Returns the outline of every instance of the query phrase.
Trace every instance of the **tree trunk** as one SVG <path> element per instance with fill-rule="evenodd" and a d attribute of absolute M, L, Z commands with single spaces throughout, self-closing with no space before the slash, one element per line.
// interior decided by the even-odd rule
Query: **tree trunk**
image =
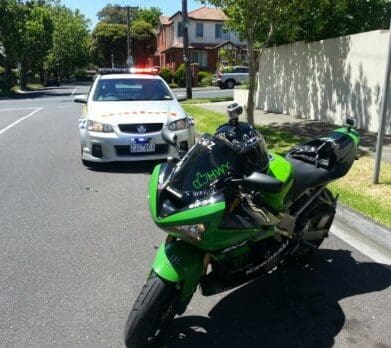
<path fill-rule="evenodd" d="M 12 72 L 11 65 L 8 59 L 5 59 L 4 66 L 5 71 L 4 74 L 4 92 L 7 94 L 9 94 L 11 90 L 12 86 Z"/>
<path fill-rule="evenodd" d="M 254 50 L 253 46 L 253 42 L 248 41 L 248 45 L 249 67 L 249 90 L 247 102 L 247 107 L 246 111 L 247 115 L 247 122 L 252 125 L 254 125 L 254 110 L 255 106 L 254 99 L 256 80 L 256 66 Z"/>
<path fill-rule="evenodd" d="M 27 86 L 27 72 L 26 65 L 23 63 L 22 62 L 20 73 L 20 88 L 21 90 L 25 90 Z"/>
<path fill-rule="evenodd" d="M 274 28 L 272 23 L 271 22 L 268 35 L 265 41 L 260 49 L 256 62 L 256 64 L 258 68 L 258 88 L 262 87 L 261 86 L 261 71 L 260 73 L 261 65 L 261 56 L 262 56 L 265 49 L 268 45 L 270 40 L 273 33 Z"/>

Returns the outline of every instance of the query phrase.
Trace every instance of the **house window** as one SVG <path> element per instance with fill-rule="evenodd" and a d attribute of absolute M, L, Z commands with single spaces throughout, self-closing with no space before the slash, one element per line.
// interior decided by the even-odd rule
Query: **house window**
<path fill-rule="evenodd" d="M 203 23 L 196 23 L 196 37 L 203 37 L 203 31 L 204 27 Z"/>
<path fill-rule="evenodd" d="M 183 32 L 184 28 L 183 26 L 183 22 L 178 22 L 177 29 L 177 36 L 179 37 L 183 37 Z"/>
<path fill-rule="evenodd" d="M 223 24 L 215 24 L 215 38 L 219 39 L 228 40 L 226 41 L 230 40 L 230 33 L 226 31 L 224 31 L 223 26 Z"/>
<path fill-rule="evenodd" d="M 204 67 L 202 68 L 208 67 L 207 51 L 192 51 L 191 56 L 192 60 L 191 58 L 192 63 L 198 63 L 199 65 L 199 67 Z"/>

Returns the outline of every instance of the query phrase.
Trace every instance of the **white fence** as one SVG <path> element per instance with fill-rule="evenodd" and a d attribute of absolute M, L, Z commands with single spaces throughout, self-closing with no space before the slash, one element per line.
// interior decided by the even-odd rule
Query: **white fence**
<path fill-rule="evenodd" d="M 309 43 L 300 42 L 267 49 L 262 57 L 259 72 L 259 82 L 256 103 L 257 108 L 272 112 L 284 113 L 314 120 L 320 120 L 342 125 L 346 116 L 357 116 L 359 127 L 366 130 L 377 132 L 382 88 L 384 78 L 389 30 L 379 30 L 369 32 Z M 389 96 L 388 111 L 386 121 L 386 134 L 391 134 L 391 100 Z"/>

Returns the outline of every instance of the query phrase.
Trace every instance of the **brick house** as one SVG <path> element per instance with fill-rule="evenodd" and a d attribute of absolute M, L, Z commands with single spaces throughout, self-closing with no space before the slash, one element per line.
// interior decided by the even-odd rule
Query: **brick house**
<path fill-rule="evenodd" d="M 222 49 L 234 51 L 238 54 L 244 57 L 246 52 L 246 47 L 245 42 L 241 41 L 236 33 L 224 30 L 224 22 L 228 19 L 222 10 L 217 8 L 202 7 L 188 13 L 189 23 L 189 47 L 192 63 L 197 63 L 200 70 L 215 72 L 219 59 L 219 53 Z M 157 37 L 157 50 L 154 57 L 154 65 L 162 67 L 167 67 L 175 71 L 183 62 L 183 31 L 182 12 L 178 11 L 170 17 L 164 16 L 160 16 L 160 24 Z"/>

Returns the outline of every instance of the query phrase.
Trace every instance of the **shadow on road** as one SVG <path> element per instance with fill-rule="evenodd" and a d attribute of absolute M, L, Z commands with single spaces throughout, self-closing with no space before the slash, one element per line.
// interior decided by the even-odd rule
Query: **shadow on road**
<path fill-rule="evenodd" d="M 173 336 L 166 347 L 310 347 L 320 348 L 333 346 L 335 337 L 345 324 L 345 315 L 338 303 L 342 299 L 360 294 L 383 290 L 390 286 L 391 272 L 390 267 L 372 262 L 356 262 L 348 250 L 330 250 L 324 249 L 318 251 L 311 265 L 302 269 L 292 266 L 288 269 L 286 288 L 286 302 L 282 300 L 279 278 L 277 274 L 250 283 L 224 297 L 210 312 L 208 317 L 186 316 L 175 319 L 173 327 Z M 348 326 L 357 331 L 367 323 L 351 320 Z"/>
<path fill-rule="evenodd" d="M 103 163 L 98 163 L 93 166 L 88 168 L 90 170 L 95 172 L 114 173 L 134 173 L 141 174 L 139 173 L 151 174 L 153 170 L 156 165 L 164 161 L 131 161 L 129 162 L 125 162 Z"/>
<path fill-rule="evenodd" d="M 53 87 L 49 87 L 43 88 L 39 90 L 33 91 L 24 91 L 26 92 L 16 94 L 8 97 L 8 99 L 30 99 L 41 98 L 60 97 L 71 96 L 72 94 L 72 89 L 73 89 L 78 86 L 74 85 L 63 85 L 65 86 Z"/>

